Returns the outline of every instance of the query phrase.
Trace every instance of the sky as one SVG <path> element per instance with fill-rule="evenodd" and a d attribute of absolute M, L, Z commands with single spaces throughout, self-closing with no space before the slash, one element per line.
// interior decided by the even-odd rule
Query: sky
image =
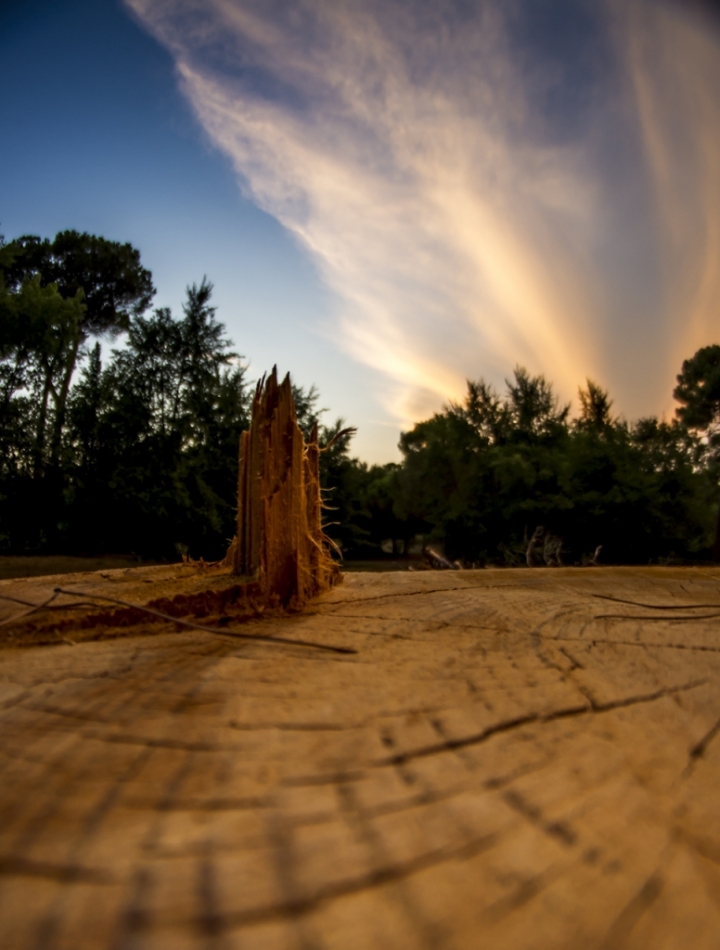
<path fill-rule="evenodd" d="M 672 389 L 683 360 L 720 337 L 720 17 L 712 4 L 677 0 L 52 0 L 3 0 L 0 4 L 0 76 L 3 147 L 0 151 L 0 231 L 7 238 L 77 228 L 136 245 L 158 288 L 155 304 L 179 311 L 187 284 L 207 276 L 214 284 L 218 315 L 255 378 L 275 364 L 302 385 L 317 385 L 330 422 L 339 415 L 359 428 L 353 451 L 368 462 L 396 460 L 399 432 L 463 396 L 466 379 L 483 377 L 501 389 L 516 364 L 549 377 L 562 400 L 577 400 L 577 387 L 589 377 L 609 389 L 617 411 L 628 418 L 673 412 Z"/>

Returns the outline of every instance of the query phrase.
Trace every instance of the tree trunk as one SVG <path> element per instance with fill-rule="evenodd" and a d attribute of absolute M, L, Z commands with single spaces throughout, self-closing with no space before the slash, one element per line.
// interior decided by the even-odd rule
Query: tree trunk
<path fill-rule="evenodd" d="M 45 376 L 36 432 L 35 437 L 34 459 L 33 464 L 33 476 L 35 480 L 40 479 L 44 473 L 45 465 L 45 447 L 48 406 L 51 388 L 51 371 L 50 367 L 46 367 Z"/>
<path fill-rule="evenodd" d="M 82 340 L 79 329 L 72 346 L 59 391 L 55 400 L 55 415 L 51 445 L 51 468 L 55 470 L 59 469 L 59 456 L 65 422 L 67 402 L 71 383 L 77 361 L 77 357 Z"/>

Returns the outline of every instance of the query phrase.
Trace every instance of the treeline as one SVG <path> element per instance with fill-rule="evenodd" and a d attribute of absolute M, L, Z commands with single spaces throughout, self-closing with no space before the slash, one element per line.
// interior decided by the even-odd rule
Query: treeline
<path fill-rule="evenodd" d="M 212 286 L 205 280 L 189 287 L 181 317 L 162 307 L 148 313 L 155 290 L 136 248 L 68 230 L 51 241 L 28 236 L 0 245 L 0 553 L 135 553 L 145 558 L 219 557 L 234 532 L 238 439 L 247 423 L 252 385 L 211 304 Z M 467 396 L 401 436 L 402 463 L 371 467 L 350 456 L 350 434 L 333 441 L 343 422 L 321 429 L 323 482 L 328 504 L 328 530 L 348 559 L 401 555 L 423 543 L 436 543 L 450 559 L 470 564 L 523 564 L 531 537 L 541 555 L 551 549 L 566 563 L 582 563 L 601 545 L 604 562 L 710 558 L 715 537 L 720 449 L 720 346 L 704 348 L 683 365 L 675 394 L 680 406 L 672 423 L 649 418 L 631 424 L 613 415 L 609 395 L 590 381 L 581 392 L 578 417 L 558 401 L 549 382 L 518 368 L 502 395 L 482 381 L 469 383 Z M 295 387 L 300 423 L 308 431 L 319 416 L 317 392 Z M 101 340 L 121 337 L 123 344 L 105 354 Z"/>
<path fill-rule="evenodd" d="M 177 558 L 182 552 L 209 558 L 221 557 L 234 533 L 239 435 L 247 425 L 251 393 L 245 369 L 210 305 L 212 286 L 205 280 L 188 288 L 182 315 L 178 319 L 165 307 L 146 315 L 155 290 L 136 248 L 68 230 L 50 241 L 28 236 L 0 246 L 0 552 L 133 553 L 149 558 Z M 316 392 L 296 389 L 301 423 L 308 429 L 315 420 Z M 115 338 L 123 334 L 123 344 L 104 360 L 99 336 Z"/>
<path fill-rule="evenodd" d="M 347 501 L 356 505 L 348 520 L 355 526 L 356 549 L 372 539 L 378 519 L 385 518 L 384 531 L 402 551 L 419 534 L 442 547 L 447 558 L 467 564 L 526 564 L 532 536 L 534 563 L 589 563 L 601 545 L 600 562 L 615 563 L 708 559 L 717 552 L 720 400 L 720 346 L 706 348 L 684 363 L 675 394 L 681 405 L 672 423 L 648 417 L 631 424 L 613 415 L 609 395 L 591 381 L 580 392 L 580 414 L 571 420 L 569 405 L 560 405 L 548 381 L 518 368 L 502 396 L 484 382 L 469 382 L 465 401 L 448 407 L 401 436 L 402 463 L 379 470 L 349 471 Z M 357 505 L 358 485 L 366 506 Z"/>

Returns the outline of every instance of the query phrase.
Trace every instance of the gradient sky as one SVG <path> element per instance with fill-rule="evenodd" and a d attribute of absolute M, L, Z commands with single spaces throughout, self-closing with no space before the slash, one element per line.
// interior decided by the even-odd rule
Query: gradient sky
<path fill-rule="evenodd" d="M 398 431 L 463 395 L 465 378 L 483 376 L 500 387 L 517 363 L 547 375 L 566 400 L 588 376 L 609 388 L 618 411 L 629 417 L 672 412 L 671 388 L 683 358 L 720 337 L 720 21 L 708 5 L 655 0 L 112 0 L 6 0 L 0 8 L 0 76 L 3 147 L 0 151 L 0 230 L 8 239 L 27 232 L 50 236 L 68 226 L 135 244 L 159 288 L 155 303 L 179 309 L 187 282 L 212 279 L 219 315 L 255 377 L 276 363 L 303 385 L 317 384 L 325 406 L 359 428 L 354 451 L 371 462 L 395 459 Z"/>

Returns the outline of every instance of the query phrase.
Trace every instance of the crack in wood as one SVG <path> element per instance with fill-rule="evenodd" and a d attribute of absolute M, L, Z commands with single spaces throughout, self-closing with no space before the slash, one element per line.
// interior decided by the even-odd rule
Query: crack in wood
<path fill-rule="evenodd" d="M 373 762 L 374 767 L 400 764 L 418 758 L 426 757 L 466 747 L 480 744 L 499 734 L 514 730 L 530 724 L 542 724 L 566 718 L 590 714 L 599 714 L 630 706 L 652 702 L 664 697 L 692 689 L 704 684 L 708 681 L 703 679 L 679 686 L 661 689 L 646 695 L 630 697 L 604 703 L 595 702 L 588 695 L 588 704 L 568 707 L 546 714 L 530 713 L 497 723 L 474 735 L 462 738 L 449 740 L 404 752 Z"/>
<path fill-rule="evenodd" d="M 642 641 L 631 641 L 615 639 L 585 638 L 557 637 L 544 637 L 545 641 L 558 643 L 561 642 L 572 642 L 586 644 L 617 645 L 647 648 L 662 648 L 706 652 L 720 652 L 720 647 L 703 645 L 676 643 L 666 643 Z"/>
<path fill-rule="evenodd" d="M 465 586 L 441 588 L 417 591 L 400 591 L 389 594 L 377 595 L 369 597 L 354 596 L 350 598 L 339 599 L 322 604 L 322 608 L 317 611 L 319 614 L 332 613 L 337 613 L 332 608 L 348 603 L 356 604 L 374 601 L 410 597 L 419 597 L 439 593 L 447 593 L 460 591 L 471 592 L 481 590 L 481 588 L 471 585 L 463 585 Z"/>
<path fill-rule="evenodd" d="M 667 610 L 700 609 L 705 609 L 720 608 L 720 603 L 690 604 L 665 605 L 645 603 L 616 597 L 608 595 L 595 593 L 590 595 L 595 598 L 631 605 L 646 609 Z"/>
<path fill-rule="evenodd" d="M 720 731 L 720 719 L 718 719 L 708 732 L 690 749 L 689 756 L 691 760 L 696 760 L 704 756 L 709 746 Z"/>

